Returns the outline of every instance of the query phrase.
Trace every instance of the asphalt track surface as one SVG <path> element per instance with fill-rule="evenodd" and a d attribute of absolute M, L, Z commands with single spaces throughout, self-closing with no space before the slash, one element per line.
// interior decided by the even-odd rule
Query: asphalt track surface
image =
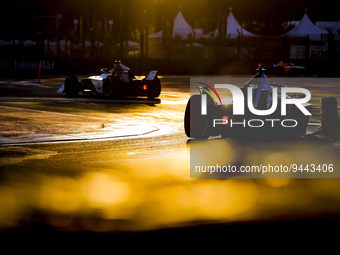
<path fill-rule="evenodd" d="M 31 235 L 38 238 L 49 236 L 59 238 L 78 237 L 104 241 L 147 238 L 160 239 L 165 236 L 203 236 L 209 234 L 220 240 L 241 235 L 245 232 L 255 235 L 259 228 L 270 231 L 295 229 L 294 235 L 304 239 L 307 232 L 317 229 L 326 231 L 335 226 L 339 226 L 340 204 L 340 184 L 337 178 L 262 178 L 256 179 L 238 178 L 218 179 L 190 178 L 190 147 L 194 141 L 188 140 L 183 129 L 183 119 L 186 103 L 190 95 L 188 77 L 162 77 L 163 90 L 159 100 L 149 100 L 142 98 L 108 99 L 86 95 L 70 98 L 56 94 L 63 78 L 48 78 L 37 84 L 33 81 L 3 81 L 0 87 L 0 108 L 1 112 L 0 161 L 1 174 L 0 195 L 0 224 L 4 238 Z M 303 159 L 307 162 L 332 164 L 340 171 L 339 151 L 340 147 L 339 136 L 333 139 L 317 135 L 283 142 L 239 141 L 219 138 L 201 142 L 219 157 L 216 147 L 222 142 L 229 149 L 227 157 L 244 158 L 252 156 L 261 160 L 264 155 L 294 155 L 293 160 Z M 317 114 L 319 114 L 320 99 L 324 96 L 336 96 L 339 102 L 340 90 L 336 80 L 315 80 L 298 80 L 298 84 L 311 90 Z"/>

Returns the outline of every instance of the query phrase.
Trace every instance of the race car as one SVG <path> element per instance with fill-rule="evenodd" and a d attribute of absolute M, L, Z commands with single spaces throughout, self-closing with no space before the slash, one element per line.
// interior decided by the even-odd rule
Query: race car
<path fill-rule="evenodd" d="M 279 75 L 289 75 L 293 76 L 302 75 L 306 73 L 306 68 L 302 66 L 295 65 L 292 63 L 285 63 L 282 61 L 281 61 L 276 64 L 273 64 L 273 68 L 272 73 Z"/>
<path fill-rule="evenodd" d="M 202 82 L 203 86 L 198 87 L 200 94 L 191 95 L 187 104 L 184 117 L 184 129 L 186 134 L 189 138 L 202 139 L 220 136 L 223 138 L 228 137 L 247 138 L 268 138 L 272 139 L 294 137 L 301 136 L 307 134 L 307 129 L 313 105 L 307 102 L 301 102 L 306 99 L 301 93 L 290 96 L 285 92 L 289 90 L 284 84 L 269 83 L 265 73 L 266 69 L 260 66 L 256 75 L 244 84 L 243 88 L 234 88 L 233 94 L 239 94 L 235 97 L 221 99 L 215 88 Z M 335 136 L 339 127 L 339 119 L 337 113 L 337 103 L 335 97 L 323 97 L 321 103 L 322 113 L 321 122 L 317 129 L 321 131 L 328 136 Z M 299 103 L 280 104 L 283 98 L 292 99 L 296 98 L 297 103 L 301 99 Z M 243 108 L 243 113 L 234 114 L 234 108 Z M 268 114 L 259 114 L 266 110 Z M 281 108 L 285 108 L 285 113 L 283 113 Z M 241 103 L 237 100 L 242 97 Z M 305 108 L 305 113 L 300 109 Z M 233 85 L 226 85 L 229 86 L 237 87 Z M 282 91 L 285 91 L 282 97 Z M 228 103 L 222 103 L 223 100 Z M 274 103 L 276 108 L 272 107 Z M 221 84 L 219 88 L 223 88 Z"/>
<path fill-rule="evenodd" d="M 101 74 L 97 75 L 93 75 L 80 80 L 75 76 L 68 76 L 65 80 L 62 86 L 58 91 L 58 93 L 64 93 L 68 96 L 75 96 L 80 92 L 93 93 L 91 94 L 103 95 L 106 97 L 137 96 L 144 96 L 150 99 L 153 99 L 159 97 L 161 90 L 161 82 L 157 75 L 157 71 L 150 71 L 146 77 L 142 79 L 135 77 L 131 69 L 120 62 L 122 61 L 115 61 L 114 64 L 113 69 L 107 68 L 101 68 Z"/>

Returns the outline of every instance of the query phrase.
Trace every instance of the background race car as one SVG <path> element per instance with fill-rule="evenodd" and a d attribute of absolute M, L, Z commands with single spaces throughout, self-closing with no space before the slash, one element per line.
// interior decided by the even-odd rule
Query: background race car
<path fill-rule="evenodd" d="M 292 63 L 286 63 L 282 61 L 281 61 L 276 64 L 273 64 L 273 68 L 271 71 L 271 73 L 278 75 L 289 75 L 293 76 L 302 75 L 306 74 L 306 68 L 303 66 L 295 65 Z"/>
<path fill-rule="evenodd" d="M 113 69 L 107 68 L 101 68 L 101 75 L 92 75 L 79 81 L 78 77 L 72 75 L 67 77 L 62 87 L 58 91 L 58 93 L 64 93 L 68 96 L 75 96 L 80 92 L 89 92 L 93 94 L 103 95 L 107 97 L 134 96 L 144 96 L 152 99 L 160 96 L 161 90 L 161 83 L 157 75 L 157 71 L 150 71 L 146 77 L 142 79 L 135 77 L 131 69 L 123 64 L 119 61 L 115 61 Z"/>

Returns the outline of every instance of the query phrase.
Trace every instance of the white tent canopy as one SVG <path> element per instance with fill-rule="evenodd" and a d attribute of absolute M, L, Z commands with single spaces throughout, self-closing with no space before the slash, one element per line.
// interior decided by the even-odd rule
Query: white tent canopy
<path fill-rule="evenodd" d="M 148 36 L 150 38 L 162 38 L 163 34 L 163 33 L 162 29 L 161 31 L 155 33 Z"/>
<path fill-rule="evenodd" d="M 230 12 L 227 19 L 226 36 L 228 38 L 234 39 L 238 37 L 239 35 L 242 36 L 255 36 L 255 35 L 249 32 L 242 27 L 236 20 L 234 16 L 231 11 Z M 217 28 L 214 33 L 215 36 L 217 36 L 219 31 Z"/>
<path fill-rule="evenodd" d="M 203 33 L 203 29 L 194 29 L 194 33 L 193 37 L 196 39 L 205 38 L 210 38 L 210 32 L 209 34 L 205 34 Z"/>
<path fill-rule="evenodd" d="M 296 26 L 286 34 L 289 36 L 296 37 L 303 37 L 310 36 L 308 37 L 312 40 L 321 40 L 322 36 L 323 35 L 328 33 L 327 31 L 319 28 L 310 21 L 312 20 L 309 19 L 307 14 L 305 14 L 297 26 Z"/>
<path fill-rule="evenodd" d="M 243 36 L 256 36 L 244 29 L 240 25 L 236 20 L 233 15 L 231 11 L 227 19 L 227 24 L 226 33 L 227 37 L 232 38 L 237 38 L 239 34 L 239 33 Z"/>
<path fill-rule="evenodd" d="M 340 27 L 340 22 L 339 20 L 333 28 L 334 30 L 334 34 L 336 31 L 339 35 L 340 31 L 339 33 Z"/>
<path fill-rule="evenodd" d="M 180 10 L 174 21 L 173 28 L 173 37 L 177 36 L 176 35 L 181 37 L 181 39 L 187 39 L 190 34 L 193 35 L 193 30 L 191 26 L 186 22 L 181 12 Z"/>
<path fill-rule="evenodd" d="M 332 29 L 336 26 L 338 22 L 334 21 L 336 22 L 328 21 L 316 21 L 315 25 L 320 29 L 323 30 Z"/>
<path fill-rule="evenodd" d="M 8 45 L 19 45 L 20 43 L 20 41 L 16 39 L 14 40 L 8 41 Z"/>
<path fill-rule="evenodd" d="M 0 41 L 0 46 L 5 46 L 10 45 L 7 41 L 1 40 Z"/>
<path fill-rule="evenodd" d="M 338 35 L 340 34 L 339 29 L 340 31 L 340 21 L 317 21 L 316 24 L 317 27 L 323 30 L 330 30 L 334 35 Z"/>
<path fill-rule="evenodd" d="M 139 46 L 140 44 L 133 41 L 128 40 L 124 42 L 127 44 L 125 45 L 130 46 Z M 119 47 L 121 44 L 122 43 L 117 43 L 119 44 L 115 45 Z"/>
<path fill-rule="evenodd" d="M 31 40 L 27 40 L 23 42 L 23 45 L 26 46 L 35 46 L 37 43 Z"/>
<path fill-rule="evenodd" d="M 205 34 L 203 33 L 202 29 L 193 29 L 186 21 L 183 16 L 180 10 L 174 21 L 173 27 L 173 31 L 172 35 L 173 37 L 178 36 L 182 39 L 187 39 L 190 34 L 194 39 L 204 38 L 210 38 L 211 33 Z M 240 35 L 245 36 L 256 36 L 243 28 L 236 20 L 231 12 L 229 13 L 227 20 L 227 24 L 226 33 L 227 37 L 232 38 L 232 39 L 236 38 Z M 163 30 L 148 36 L 150 38 L 161 38 L 163 34 Z M 218 29 L 216 29 L 213 35 L 218 36 Z"/>
<path fill-rule="evenodd" d="M 187 39 L 190 34 L 193 38 L 197 39 L 202 38 L 209 38 L 211 33 L 205 34 L 204 34 L 202 29 L 193 29 L 185 20 L 180 10 L 179 12 L 175 19 L 174 18 L 173 30 L 172 35 L 173 37 L 178 36 L 182 39 Z M 148 36 L 148 38 L 162 38 L 163 34 L 163 33 L 162 29 L 161 31 L 155 33 Z"/>

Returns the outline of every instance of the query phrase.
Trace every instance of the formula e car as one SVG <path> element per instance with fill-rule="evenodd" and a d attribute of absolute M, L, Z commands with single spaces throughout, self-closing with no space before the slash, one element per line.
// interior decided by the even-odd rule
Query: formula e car
<path fill-rule="evenodd" d="M 63 85 L 58 91 L 58 93 L 64 93 L 68 96 L 75 96 L 80 92 L 88 92 L 94 94 L 103 95 L 106 97 L 135 96 L 144 96 L 152 99 L 160 96 L 161 90 L 161 83 L 157 75 L 157 71 L 151 71 L 146 77 L 142 79 L 135 77 L 131 69 L 123 64 L 119 61 L 115 61 L 114 64 L 113 69 L 107 68 L 101 68 L 102 73 L 98 75 L 93 75 L 80 80 L 80 82 L 76 76 L 68 76 L 65 80 Z"/>
<path fill-rule="evenodd" d="M 212 136 L 248 138 L 248 137 L 267 138 L 283 138 L 300 136 L 306 134 L 312 110 L 312 104 L 308 103 L 310 96 L 310 92 L 302 88 L 289 88 L 283 84 L 269 83 L 265 74 L 266 69 L 260 66 L 256 75 L 244 84 L 243 89 L 233 85 L 218 84 L 213 87 L 207 84 L 198 87 L 200 94 L 195 94 L 190 97 L 186 107 L 184 119 L 184 129 L 186 134 L 189 138 L 206 139 Z M 322 99 L 322 120 L 319 127 L 326 133 L 331 136 L 335 135 L 339 126 L 339 120 L 337 114 L 337 103 L 335 97 L 326 97 Z M 216 89 L 227 88 L 232 92 L 232 98 L 225 98 L 221 99 Z M 296 92 L 299 93 L 289 97 L 288 93 Z"/>
<path fill-rule="evenodd" d="M 276 64 L 273 64 L 273 68 L 272 73 L 274 73 L 280 75 L 289 75 L 293 76 L 302 75 L 306 73 L 306 68 L 302 66 L 295 65 L 292 63 L 285 63 L 282 61 L 281 61 Z"/>

